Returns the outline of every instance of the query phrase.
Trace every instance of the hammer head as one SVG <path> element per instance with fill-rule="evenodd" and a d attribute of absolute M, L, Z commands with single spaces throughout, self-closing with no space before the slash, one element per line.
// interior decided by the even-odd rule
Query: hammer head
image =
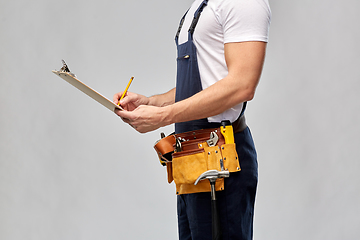
<path fill-rule="evenodd" d="M 224 171 L 212 170 L 208 170 L 200 175 L 195 182 L 194 185 L 197 185 L 198 182 L 202 180 L 207 179 L 211 182 L 215 182 L 217 180 L 215 179 L 229 177 L 229 171 Z"/>

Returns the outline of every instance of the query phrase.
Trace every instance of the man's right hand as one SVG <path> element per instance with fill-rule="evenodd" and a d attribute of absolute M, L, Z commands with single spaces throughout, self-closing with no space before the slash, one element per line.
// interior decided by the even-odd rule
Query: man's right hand
<path fill-rule="evenodd" d="M 175 101 L 175 87 L 169 91 L 163 94 L 155 95 L 151 97 L 147 97 L 142 95 L 130 92 L 126 93 L 124 98 L 120 101 L 120 105 L 124 110 L 115 109 L 115 113 L 125 122 L 132 126 L 136 130 L 141 133 L 149 132 L 172 123 L 168 116 L 170 116 L 168 106 L 173 104 Z M 123 92 L 119 92 L 113 96 L 113 103 L 118 104 Z"/>
<path fill-rule="evenodd" d="M 149 99 L 145 96 L 138 94 L 130 92 L 127 92 L 125 96 L 120 102 L 120 106 L 124 109 L 128 111 L 132 111 L 141 105 L 148 105 L 149 103 Z M 118 104 L 123 92 L 118 92 L 120 93 L 116 93 L 113 98 L 113 102 L 116 104 Z"/>

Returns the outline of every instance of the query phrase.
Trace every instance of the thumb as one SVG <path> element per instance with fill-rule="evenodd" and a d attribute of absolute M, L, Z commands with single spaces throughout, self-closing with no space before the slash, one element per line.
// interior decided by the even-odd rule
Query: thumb
<path fill-rule="evenodd" d="M 134 95 L 130 95 L 126 94 L 123 99 L 120 100 L 120 105 L 121 105 L 123 106 L 128 104 L 136 100 L 136 96 Z"/>
<path fill-rule="evenodd" d="M 119 93 L 114 94 L 113 99 L 113 101 L 115 104 L 119 104 L 118 103 L 121 97 L 123 92 L 119 92 Z"/>

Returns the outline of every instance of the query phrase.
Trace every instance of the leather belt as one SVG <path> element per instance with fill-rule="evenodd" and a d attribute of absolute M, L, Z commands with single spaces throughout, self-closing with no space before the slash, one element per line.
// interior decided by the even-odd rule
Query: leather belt
<path fill-rule="evenodd" d="M 176 142 L 176 138 L 178 138 L 187 141 L 192 140 L 192 143 L 196 143 L 191 145 L 191 142 L 183 142 L 183 150 L 200 149 L 197 143 L 208 140 L 211 132 L 216 130 L 216 132 L 219 138 L 218 145 L 221 145 L 225 143 L 223 136 L 220 132 L 220 128 L 211 128 L 209 129 L 196 130 L 192 131 L 178 134 L 172 134 L 156 142 L 154 146 L 155 149 L 159 155 L 160 159 L 165 158 L 170 162 L 172 158 L 171 155 L 174 151 L 174 147 Z M 242 131 L 246 129 L 247 127 L 244 114 L 236 120 L 236 121 L 232 123 L 234 134 Z M 197 139 L 198 141 L 193 141 Z M 166 163 L 161 163 L 164 164 Z"/>

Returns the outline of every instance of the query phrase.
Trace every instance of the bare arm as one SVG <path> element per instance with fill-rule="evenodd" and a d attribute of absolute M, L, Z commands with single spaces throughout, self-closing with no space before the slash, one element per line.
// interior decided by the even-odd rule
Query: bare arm
<path fill-rule="evenodd" d="M 257 85 L 259 81 L 262 70 L 265 55 L 266 43 L 262 42 L 244 42 L 242 43 L 231 43 L 225 44 L 225 58 L 228 69 L 228 75 L 216 83 L 191 97 L 182 101 L 175 103 L 169 101 L 161 107 L 146 106 L 142 105 L 132 111 L 122 111 L 116 113 L 121 117 L 138 131 L 143 133 L 174 123 L 187 121 L 204 118 L 216 115 L 242 102 L 251 100 L 254 96 Z M 175 88 L 163 95 L 164 99 L 174 99 Z M 161 96 L 152 100 L 158 106 Z"/>
<path fill-rule="evenodd" d="M 174 88 L 169 91 L 163 94 L 157 95 L 156 95 L 149 97 L 149 105 L 161 107 L 167 106 L 172 104 L 175 103 L 175 96 L 176 88 Z"/>
<path fill-rule="evenodd" d="M 248 101 L 253 99 L 261 74 L 264 60 L 266 47 L 266 43 L 262 42 L 244 42 L 242 43 L 231 43 L 225 44 L 225 58 L 228 69 L 228 75 L 223 79 L 214 84 L 208 88 L 200 92 L 189 98 L 169 106 L 168 106 L 170 114 L 168 116 L 167 122 L 172 123 L 204 118 L 216 115 L 242 102 Z"/>
<path fill-rule="evenodd" d="M 175 88 L 174 88 L 169 91 L 165 93 L 148 97 L 145 96 L 140 94 L 129 92 L 127 92 L 125 97 L 121 100 L 120 105 L 125 109 L 129 111 L 131 111 L 135 110 L 138 106 L 143 105 L 148 105 L 152 106 L 163 107 L 174 103 L 175 101 Z M 118 92 L 120 93 L 116 93 L 113 97 L 113 101 L 116 105 L 124 92 Z"/>

